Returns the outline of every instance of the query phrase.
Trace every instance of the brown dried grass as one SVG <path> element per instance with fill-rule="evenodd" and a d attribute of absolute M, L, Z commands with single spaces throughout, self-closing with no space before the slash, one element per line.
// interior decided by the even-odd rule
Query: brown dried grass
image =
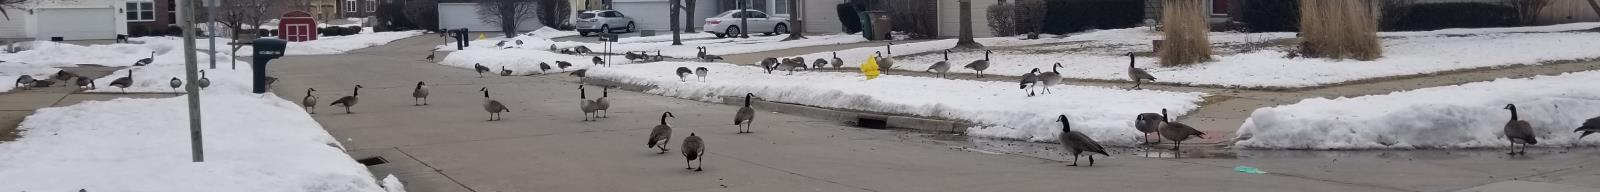
<path fill-rule="evenodd" d="M 1211 61 L 1212 47 L 1211 49 L 1207 35 L 1209 28 L 1208 16 L 1205 10 L 1207 0 L 1163 0 L 1162 20 L 1164 40 L 1161 46 L 1156 50 L 1159 54 L 1162 66 L 1170 66 L 1187 65 Z"/>
<path fill-rule="evenodd" d="M 1382 46 L 1377 35 L 1378 23 L 1369 0 L 1302 0 L 1300 4 L 1301 16 L 1301 38 L 1300 53 L 1305 56 L 1310 57 L 1336 59 L 1353 59 L 1365 61 L 1374 60 L 1382 57 Z"/>

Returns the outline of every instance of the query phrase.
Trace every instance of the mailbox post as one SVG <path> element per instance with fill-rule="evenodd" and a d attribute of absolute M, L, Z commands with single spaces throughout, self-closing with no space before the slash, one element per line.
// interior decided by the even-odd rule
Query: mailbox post
<path fill-rule="evenodd" d="M 266 92 L 266 73 L 267 69 L 266 66 L 270 60 L 278 58 L 284 55 L 286 45 L 287 41 L 279 39 L 269 38 L 262 38 L 254 40 L 252 43 L 254 49 L 252 66 L 253 74 L 252 82 L 253 88 L 253 93 L 261 94 Z"/>

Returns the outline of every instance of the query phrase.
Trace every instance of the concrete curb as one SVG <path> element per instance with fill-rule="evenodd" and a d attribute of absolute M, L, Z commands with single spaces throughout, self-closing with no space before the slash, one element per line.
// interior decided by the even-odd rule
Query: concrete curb
<path fill-rule="evenodd" d="M 890 128 L 896 128 L 938 132 L 965 134 L 966 129 L 978 125 L 970 122 L 954 120 L 937 119 L 899 114 L 894 114 L 841 109 L 837 109 L 796 104 L 768 101 L 757 98 L 752 100 L 752 107 L 754 108 L 788 114 L 834 121 L 846 122 L 860 127 L 881 129 Z M 638 92 L 643 92 L 656 88 L 651 86 L 628 84 L 603 79 L 587 78 L 584 83 L 595 85 L 608 86 L 624 90 Z M 743 96 L 722 96 L 719 103 L 734 105 L 742 104 Z"/>

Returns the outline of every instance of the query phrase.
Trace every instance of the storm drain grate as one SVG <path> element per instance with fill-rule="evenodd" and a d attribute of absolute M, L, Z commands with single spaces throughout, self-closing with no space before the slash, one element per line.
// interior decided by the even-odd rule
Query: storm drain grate
<path fill-rule="evenodd" d="M 887 129 L 887 124 L 886 120 L 882 119 L 866 118 L 862 117 L 858 117 L 857 121 L 857 126 L 859 127 L 875 129 Z"/>
<path fill-rule="evenodd" d="M 362 164 L 366 166 L 373 166 L 387 163 L 389 162 L 385 159 L 381 157 L 370 157 L 372 158 L 368 158 L 358 159 L 357 161 Z"/>

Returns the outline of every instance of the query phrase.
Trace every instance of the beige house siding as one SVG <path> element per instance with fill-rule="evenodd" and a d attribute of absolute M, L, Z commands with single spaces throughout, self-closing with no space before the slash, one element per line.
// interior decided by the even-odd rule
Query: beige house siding
<path fill-rule="evenodd" d="M 805 24 L 805 30 L 810 33 L 838 33 L 843 32 L 843 28 L 838 16 L 836 6 L 846 1 L 844 0 L 809 0 L 803 2 L 802 8 Z"/>
<path fill-rule="evenodd" d="M 939 13 L 938 14 L 938 22 L 939 36 L 949 38 L 958 37 L 960 30 L 960 19 L 959 4 L 958 0 L 938 0 Z M 986 19 L 987 9 L 988 6 L 998 3 L 998 0 L 971 0 L 971 7 L 972 21 L 974 37 L 980 38 L 987 37 L 994 37 Z"/>
<path fill-rule="evenodd" d="M 1538 20 L 1539 24 L 1559 24 L 1579 22 L 1593 22 L 1600 21 L 1600 17 L 1596 13 L 1584 0 L 1551 0 L 1550 4 L 1545 9 L 1541 10 Z"/>

